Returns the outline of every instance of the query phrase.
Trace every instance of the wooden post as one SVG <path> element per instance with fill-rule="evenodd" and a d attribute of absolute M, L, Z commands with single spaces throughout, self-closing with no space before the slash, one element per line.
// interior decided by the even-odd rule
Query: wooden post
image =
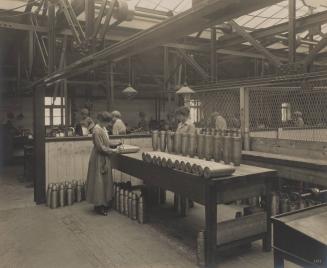
<path fill-rule="evenodd" d="M 46 180 L 45 175 L 45 118 L 45 108 L 44 104 L 45 92 L 44 88 L 40 87 L 34 88 L 34 162 L 34 172 L 35 176 L 34 185 L 34 200 L 37 204 L 41 204 L 46 201 L 45 188 L 45 184 Z"/>
<path fill-rule="evenodd" d="M 250 150 L 249 141 L 249 89 L 247 88 L 241 87 L 240 90 L 240 113 L 241 129 L 242 137 L 244 137 L 244 150 Z"/>
<path fill-rule="evenodd" d="M 217 193 L 215 187 L 208 181 L 205 187 L 205 245 L 206 267 L 215 267 L 215 260 L 217 241 Z"/>

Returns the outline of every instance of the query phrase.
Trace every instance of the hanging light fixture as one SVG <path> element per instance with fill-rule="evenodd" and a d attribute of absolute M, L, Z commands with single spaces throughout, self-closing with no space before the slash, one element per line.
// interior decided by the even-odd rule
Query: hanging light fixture
<path fill-rule="evenodd" d="M 186 65 L 184 61 L 184 84 L 176 91 L 176 95 L 179 95 L 184 97 L 184 105 L 186 106 L 190 106 L 191 95 L 195 93 L 195 91 L 188 86 L 186 80 L 187 82 L 187 74 Z"/>
<path fill-rule="evenodd" d="M 122 91 L 122 94 L 128 98 L 129 99 L 131 99 L 136 96 L 138 92 L 132 87 L 130 83 L 129 83 L 127 87 Z"/>
<path fill-rule="evenodd" d="M 190 88 L 187 84 L 188 83 L 184 82 L 184 85 L 177 90 L 176 93 L 177 95 L 188 94 L 192 94 L 196 92 Z"/>
<path fill-rule="evenodd" d="M 138 91 L 133 88 L 132 85 L 132 72 L 131 57 L 129 57 L 128 67 L 129 69 L 129 81 L 128 85 L 122 92 L 123 95 L 129 99 L 131 99 L 135 97 L 137 95 Z"/>

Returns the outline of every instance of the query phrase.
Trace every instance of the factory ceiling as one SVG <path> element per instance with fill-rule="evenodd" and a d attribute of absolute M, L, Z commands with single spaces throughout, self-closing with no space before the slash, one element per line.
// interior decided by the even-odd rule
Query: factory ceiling
<path fill-rule="evenodd" d="M 244 2 L 235 1 L 235 5 L 243 9 L 239 12 L 225 9 L 233 15 L 225 17 L 220 14 L 218 18 L 213 15 L 207 23 L 200 24 L 203 28 L 194 27 L 189 31 L 182 31 L 175 36 L 173 40 L 163 38 L 157 45 L 165 45 L 171 48 L 175 48 L 202 52 L 210 52 L 211 29 L 206 27 L 216 26 L 217 32 L 217 53 L 226 54 L 223 58 L 230 57 L 247 57 L 261 59 L 267 57 L 258 51 L 249 42 L 233 30 L 223 27 L 231 18 L 249 34 L 259 41 L 268 51 L 272 51 L 279 60 L 284 61 L 288 50 L 288 1 L 271 1 L 251 1 L 251 7 L 241 6 Z M 174 17 L 179 18 L 182 14 L 192 11 L 192 2 L 200 5 L 201 0 L 127 0 L 128 8 L 134 14 L 130 19 L 123 21 L 114 16 L 110 21 L 109 29 L 106 34 L 106 39 L 116 42 L 127 41 L 132 36 L 143 31 L 148 31 L 164 22 L 174 21 Z M 298 21 L 296 25 L 296 53 L 301 60 L 327 35 L 327 5 L 325 0 L 296 0 L 296 17 Z M 24 31 L 35 30 L 44 35 L 48 29 L 46 16 L 42 18 L 39 6 L 33 6 L 29 11 L 27 7 L 27 1 L 17 0 L 0 0 L 0 28 Z M 39 9 L 39 25 L 32 27 L 26 17 L 34 13 Z M 95 0 L 95 18 L 100 13 L 104 0 Z M 77 17 L 84 29 L 86 12 L 80 12 Z M 63 25 L 58 34 L 66 34 L 71 35 L 68 25 Z M 123 53 L 118 53 L 117 59 L 121 59 L 129 54 Z M 320 55 L 324 56 L 326 51 L 324 47 L 320 50 Z M 41 0 L 29 1 L 34 4 L 43 2 Z M 317 61 L 325 62 L 322 56 Z M 105 17 L 101 23 L 105 24 Z M 221 9 L 225 10 L 223 3 Z M 117 45 L 111 48 L 117 49 Z M 110 9 L 108 4 L 106 10 Z M 221 3 L 228 2 L 222 0 Z"/>

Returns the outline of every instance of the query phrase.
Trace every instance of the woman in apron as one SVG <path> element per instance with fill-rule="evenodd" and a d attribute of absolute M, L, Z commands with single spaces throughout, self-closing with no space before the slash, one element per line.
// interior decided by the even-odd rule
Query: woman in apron
<path fill-rule="evenodd" d="M 102 112 L 97 116 L 98 122 L 93 129 L 93 142 L 94 146 L 89 161 L 88 172 L 86 184 L 86 200 L 91 203 L 94 204 L 96 212 L 103 215 L 107 215 L 110 207 L 112 206 L 113 192 L 113 181 L 111 161 L 111 156 L 115 153 L 120 153 L 120 148 L 114 149 L 110 148 L 110 142 L 108 133 L 106 128 L 112 119 L 110 113 L 106 112 Z"/>

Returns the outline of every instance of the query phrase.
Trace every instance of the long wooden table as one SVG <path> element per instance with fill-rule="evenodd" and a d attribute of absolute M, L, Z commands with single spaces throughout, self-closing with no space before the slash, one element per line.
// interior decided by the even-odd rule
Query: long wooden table
<path fill-rule="evenodd" d="M 135 177 L 142 179 L 146 185 L 155 186 L 180 194 L 205 206 L 205 251 L 206 267 L 213 267 L 215 264 L 215 257 L 217 248 L 224 248 L 260 239 L 263 239 L 263 250 L 267 251 L 271 251 L 271 229 L 270 225 L 271 207 L 271 190 L 276 175 L 276 171 L 268 169 L 245 165 L 238 167 L 233 175 L 224 177 L 207 179 L 191 174 L 165 168 L 157 167 L 144 162 L 140 153 L 123 155 L 116 155 L 113 160 L 113 167 L 116 169 Z M 237 200 L 249 198 L 249 197 L 262 196 L 265 204 L 265 212 L 260 214 L 256 214 L 236 219 L 228 222 L 217 224 L 217 204 L 222 204 Z M 230 230 L 234 233 L 232 241 L 224 236 L 224 232 Z"/>

